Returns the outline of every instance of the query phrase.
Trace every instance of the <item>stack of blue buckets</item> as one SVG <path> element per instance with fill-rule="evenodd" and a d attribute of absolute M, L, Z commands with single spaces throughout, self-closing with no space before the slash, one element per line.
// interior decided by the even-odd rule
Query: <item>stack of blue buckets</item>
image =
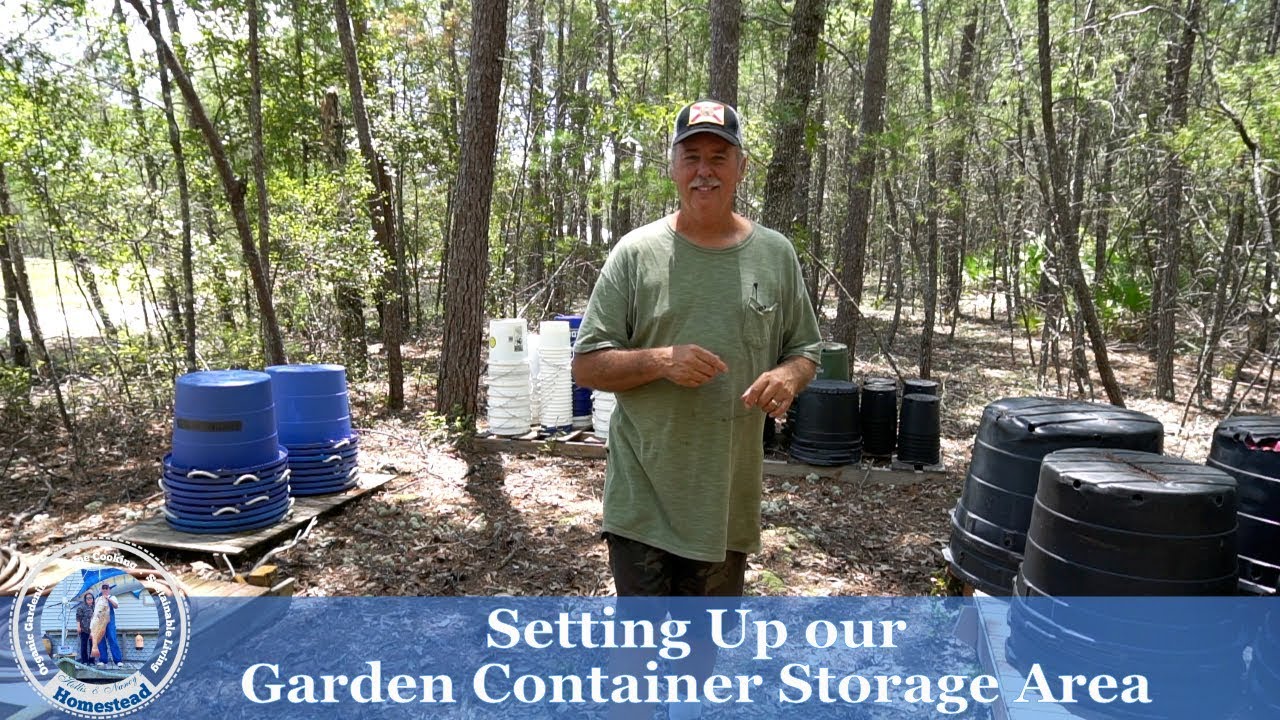
<path fill-rule="evenodd" d="M 342 492 L 355 486 L 358 481 L 358 436 L 352 431 L 345 368 L 339 365 L 280 365 L 267 368 L 276 408 L 279 441 L 288 451 L 287 463 L 291 471 L 290 492 L 295 496 L 311 496 Z"/>
<path fill-rule="evenodd" d="M 164 514 L 170 526 L 179 531 L 198 534 L 229 533 L 264 528 L 277 522 L 287 514 L 292 504 L 287 450 L 280 446 L 270 376 L 263 372 L 233 370 L 195 372 L 179 377 L 176 386 L 172 452 L 163 458 L 164 472 L 160 485 L 166 496 Z"/>

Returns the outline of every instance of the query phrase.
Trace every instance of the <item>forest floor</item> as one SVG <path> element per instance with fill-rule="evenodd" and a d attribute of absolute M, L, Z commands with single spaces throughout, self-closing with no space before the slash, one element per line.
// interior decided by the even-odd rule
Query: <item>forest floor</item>
<path fill-rule="evenodd" d="M 380 410 L 382 388 L 371 383 L 353 385 L 353 415 L 359 427 L 362 470 L 396 475 L 384 488 L 324 516 L 304 541 L 273 559 L 305 595 L 606 595 L 614 592 L 605 547 L 599 538 L 604 461 L 514 453 L 486 454 L 459 449 L 429 412 L 439 344 L 407 347 L 407 410 L 391 416 Z M 894 486 L 844 480 L 765 477 L 763 552 L 751 559 L 746 592 L 756 595 L 922 595 L 943 590 L 943 548 L 949 536 L 948 511 L 957 501 L 983 406 L 1000 397 L 1059 393 L 1057 386 L 1038 390 L 1024 335 L 1011 338 L 1007 324 L 976 319 L 976 305 L 959 324 L 953 339 L 938 336 L 934 374 L 943 384 L 942 449 L 946 480 Z M 0 457 L 0 517 L 8 517 L 0 540 L 30 554 L 50 550 L 75 540 L 111 535 L 159 511 L 163 500 L 155 485 L 168 444 L 169 410 L 162 404 L 126 413 L 92 393 L 101 386 L 85 380 L 74 387 L 82 405 L 94 406 L 79 417 L 84 459 L 77 473 L 53 411 L 40 412 L 9 431 L 8 458 Z M 1138 347 L 1114 343 L 1110 355 L 1129 405 L 1166 423 L 1166 452 L 1202 462 L 1221 412 L 1191 406 L 1184 425 L 1184 405 L 1151 399 L 1153 365 Z M 170 569 L 226 576 L 225 564 L 212 556 L 158 553 Z M 856 357 L 855 375 L 887 374 L 891 368 L 869 337 Z M 906 324 L 894 348 L 898 366 L 910 377 L 918 327 Z M 1177 386 L 1184 397 L 1192 381 L 1195 358 L 1180 358 Z M 876 327 L 883 334 L 888 314 L 875 311 Z M 1261 412 L 1251 399 L 1241 411 Z M 256 558 L 239 560 L 242 571 Z M 1225 380 L 1214 394 L 1225 395 Z"/>

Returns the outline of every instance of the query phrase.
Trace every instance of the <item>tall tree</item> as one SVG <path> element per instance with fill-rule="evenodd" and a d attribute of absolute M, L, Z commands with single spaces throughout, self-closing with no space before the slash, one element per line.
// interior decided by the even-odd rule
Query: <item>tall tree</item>
<path fill-rule="evenodd" d="M 960 300 L 962 289 L 962 269 L 965 240 L 966 198 L 965 167 L 973 114 L 971 94 L 978 23 L 978 6 L 975 2 L 969 8 L 961 34 L 954 88 L 951 93 L 952 126 L 949 130 L 944 161 L 946 180 L 944 188 L 944 221 L 940 226 L 944 274 L 943 310 L 952 314 L 952 330 L 960 313 Z"/>
<path fill-rule="evenodd" d="M 742 10 L 741 0 L 709 0 L 710 20 L 709 80 L 708 93 L 710 97 L 736 107 L 738 103 L 739 63 Z"/>
<path fill-rule="evenodd" d="M 31 367 L 27 345 L 23 337 L 20 325 L 19 294 L 18 281 L 12 257 L 11 245 L 18 242 L 15 231 L 16 219 L 12 212 L 7 180 L 4 175 L 4 167 L 0 164 L 0 271 L 2 275 L 6 318 L 7 322 L 9 353 L 14 367 Z"/>
<path fill-rule="evenodd" d="M 925 151 L 925 240 L 924 314 L 918 358 L 919 376 L 926 379 L 931 377 L 933 357 L 933 340 L 938 302 L 938 261 L 939 251 L 937 187 L 937 158 L 933 130 L 934 126 L 929 9 L 927 0 L 919 0 L 921 19 L 922 84 L 924 104 L 925 129 L 922 135 Z"/>
<path fill-rule="evenodd" d="M 179 194 L 179 206 L 182 238 L 181 244 L 182 304 L 184 347 L 184 357 L 188 371 L 197 370 L 196 326 L 194 292 L 194 272 L 190 184 L 186 164 L 186 155 L 182 142 L 167 64 L 160 61 L 158 71 L 168 140 L 174 159 L 174 166 Z M 181 56 L 176 17 L 172 17 L 170 24 L 171 39 L 177 53 Z M 150 6 L 152 17 L 159 17 L 160 11 L 158 0 L 151 0 Z"/>
<path fill-rule="evenodd" d="M 471 426 L 478 412 L 478 391 L 481 368 L 484 309 L 484 286 L 488 271 L 488 241 L 502 68 L 501 54 L 506 42 L 508 0 L 474 0 L 472 10 L 471 62 L 468 73 L 459 173 L 455 195 L 457 201 L 452 233 L 448 240 L 451 267 L 446 280 L 445 319 L 438 387 L 437 409 L 451 419 Z"/>
<path fill-rule="evenodd" d="M 268 188 L 266 182 L 266 165 L 263 143 L 262 86 L 260 62 L 259 19 L 258 0 L 246 0 L 246 11 L 248 18 L 248 60 L 250 83 L 248 106 L 252 168 L 256 192 L 259 255 L 268 284 L 272 282 L 270 253 L 271 255 Z"/>
<path fill-rule="evenodd" d="M 887 83 L 892 0 L 874 0 L 871 18 L 866 67 L 863 83 L 860 124 L 856 144 L 848 159 L 848 208 L 840 240 L 840 261 L 839 279 L 849 294 L 841 293 L 838 304 L 834 335 L 835 339 L 855 349 L 859 315 L 858 305 L 861 301 L 868 231 L 870 221 L 872 189 L 875 177 L 879 138 L 883 128 L 883 113 Z"/>
<path fill-rule="evenodd" d="M 762 218 L 763 224 L 789 236 L 802 215 L 807 204 L 805 175 L 808 165 L 796 161 L 805 150 L 809 117 L 808 111 L 815 83 L 818 40 L 825 22 L 825 0 L 796 0 L 781 87 L 774 109 L 773 153 L 767 170 Z"/>
<path fill-rule="evenodd" d="M 1051 227 L 1062 255 L 1061 260 L 1079 312 L 1084 322 L 1102 384 L 1110 402 L 1123 408 L 1124 400 L 1110 363 L 1105 338 L 1093 299 L 1081 266 L 1077 229 L 1072 222 L 1073 215 L 1070 208 L 1067 160 L 1057 136 L 1054 114 L 1049 13 L 1048 0 L 1037 0 L 1037 41 L 1039 72 L 1041 122 L 1048 164 Z"/>
<path fill-rule="evenodd" d="M 387 355 L 388 377 L 388 409 L 398 410 L 404 407 L 404 386 L 402 348 L 402 319 L 401 304 L 397 295 L 399 273 L 397 267 L 396 231 L 393 201 L 394 194 L 385 159 L 375 149 L 364 97 L 362 76 L 357 54 L 350 13 L 345 0 L 333 0 L 333 6 L 351 100 L 353 119 L 362 156 L 374 191 L 368 199 L 368 209 L 376 241 L 384 257 L 382 281 L 379 291 L 383 298 L 379 304 L 384 348 Z"/>
<path fill-rule="evenodd" d="M 243 181 L 236 176 L 229 160 L 219 132 L 213 125 L 193 84 L 163 36 L 158 18 L 148 13 L 141 0 L 128 0 L 145 24 L 155 43 L 162 62 L 167 64 L 183 95 L 194 123 L 199 129 L 207 145 L 225 195 L 232 212 L 245 264 L 249 272 L 261 319 L 264 339 L 264 351 L 268 364 L 283 364 L 287 361 L 276 315 L 271 290 L 261 266 L 244 202 L 245 189 Z"/>
<path fill-rule="evenodd" d="M 1158 190 L 1161 197 L 1158 212 L 1161 230 L 1158 248 L 1153 302 L 1156 360 L 1155 387 L 1157 398 L 1173 401 L 1175 392 L 1173 376 L 1176 335 L 1176 314 L 1183 229 L 1182 211 L 1186 169 L 1177 149 L 1175 136 L 1186 126 L 1188 115 L 1188 92 L 1193 53 L 1201 4 L 1199 0 L 1189 0 L 1176 41 L 1170 43 L 1167 54 L 1165 113 L 1162 120 L 1166 146 L 1163 177 Z"/>
<path fill-rule="evenodd" d="M 76 429 L 63 392 L 57 366 L 51 357 L 41 329 L 22 250 L 20 238 L 14 237 L 7 249 L 14 273 L 14 289 L 24 309 L 32 342 L 38 357 L 48 371 L 60 417 L 73 449 L 77 448 L 78 444 Z M 4 164 L 0 162 L 0 225 L 7 229 L 16 224 L 16 217 L 10 204 L 9 186 Z"/>

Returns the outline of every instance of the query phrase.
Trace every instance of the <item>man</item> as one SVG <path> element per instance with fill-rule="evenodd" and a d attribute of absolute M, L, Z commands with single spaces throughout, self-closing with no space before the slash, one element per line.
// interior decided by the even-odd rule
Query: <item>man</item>
<path fill-rule="evenodd" d="M 760 550 L 761 438 L 765 414 L 779 419 L 814 376 L 819 358 L 819 329 L 792 244 L 778 233 L 756 225 L 734 211 L 734 195 L 747 167 L 739 117 L 734 108 L 712 99 L 686 105 L 677 116 L 671 154 L 671 173 L 681 201 L 678 212 L 622 237 L 603 267 L 580 328 L 573 368 L 577 384 L 616 393 L 617 405 L 610 426 L 603 526 L 618 596 L 741 596 L 747 555 Z M 714 646 L 706 643 L 682 671 L 704 678 L 715 664 Z M 672 705 L 671 716 L 697 717 L 698 709 Z"/>
<path fill-rule="evenodd" d="M 98 643 L 98 653 L 106 666 L 118 666 L 122 664 L 123 656 L 117 639 L 116 620 L 115 610 L 119 607 L 119 603 L 111 594 L 111 586 L 106 583 L 102 583 L 98 603 L 106 603 L 109 614 L 109 618 L 102 636 Z M 107 653 L 109 647 L 111 653 L 109 657 Z"/>

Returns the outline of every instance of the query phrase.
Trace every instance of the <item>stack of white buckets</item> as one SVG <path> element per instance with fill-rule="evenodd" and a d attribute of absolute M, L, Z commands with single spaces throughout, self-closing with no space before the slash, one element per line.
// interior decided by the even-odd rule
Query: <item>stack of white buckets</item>
<path fill-rule="evenodd" d="M 602 391 L 594 391 L 592 395 L 592 416 L 593 434 L 602 440 L 607 440 L 609 431 L 610 419 L 616 404 L 616 400 L 613 393 Z"/>
<path fill-rule="evenodd" d="M 567 321 L 545 321 L 540 324 L 540 335 L 529 335 L 523 319 L 492 319 L 490 323 L 488 375 L 484 378 L 488 388 L 488 416 L 490 433 L 501 436 L 525 435 L 536 421 L 547 431 L 568 430 L 572 424 L 572 390 L 570 330 Z"/>
<path fill-rule="evenodd" d="M 490 432 L 496 435 L 507 436 L 523 435 L 529 431 L 531 423 L 530 374 L 527 351 L 527 335 L 525 322 L 521 319 L 495 319 L 490 321 L 489 354 L 488 374 L 485 378 L 488 388 L 488 416 Z"/>
<path fill-rule="evenodd" d="M 539 326 L 539 341 L 537 353 L 538 371 L 535 382 L 539 408 L 539 421 L 545 431 L 571 430 L 573 419 L 572 394 L 572 374 L 571 367 L 572 353 L 570 326 L 567 321 L 542 321 Z"/>

